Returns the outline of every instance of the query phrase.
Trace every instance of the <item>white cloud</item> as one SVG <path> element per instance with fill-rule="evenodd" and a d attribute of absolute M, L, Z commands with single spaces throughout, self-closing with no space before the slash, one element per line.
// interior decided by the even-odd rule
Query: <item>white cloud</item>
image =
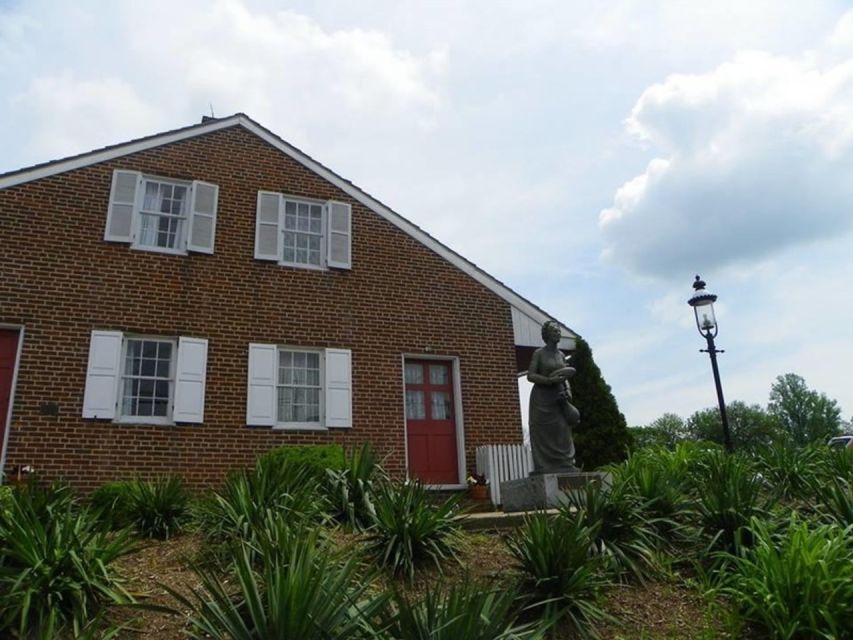
<path fill-rule="evenodd" d="M 146 103 L 136 92 L 133 86 L 118 78 L 108 78 L 100 80 L 78 80 L 71 72 L 56 76 L 45 76 L 34 79 L 26 91 L 16 97 L 16 105 L 38 121 L 29 142 L 31 151 L 44 159 L 52 159 L 114 143 L 135 136 L 146 135 L 162 127 L 163 121 L 157 109 Z"/>
<path fill-rule="evenodd" d="M 793 245 L 828 238 L 851 230 L 853 220 L 853 60 L 821 65 L 817 56 L 807 55 L 794 59 L 749 51 L 705 74 L 673 75 L 644 91 L 626 124 L 630 133 L 667 155 L 652 160 L 644 173 L 625 183 L 616 193 L 613 206 L 600 212 L 600 224 L 605 240 L 605 256 L 637 273 L 659 276 L 682 274 L 698 268 L 704 271 L 732 264 L 751 263 Z"/>
<path fill-rule="evenodd" d="M 34 69 L 26 86 L 15 91 L 12 81 L 6 84 L 20 115 L 37 134 L 29 139 L 28 155 L 39 161 L 198 120 L 212 106 L 218 116 L 244 111 L 298 145 L 312 147 L 359 132 L 366 138 L 385 135 L 392 137 L 412 126 L 428 131 L 443 108 L 442 80 L 447 61 L 447 51 L 439 46 L 418 55 L 405 50 L 383 32 L 356 27 L 327 28 L 301 13 L 250 6 L 249 0 L 219 0 L 213 3 L 192 1 L 173 3 L 155 1 L 111 6 L 103 24 L 92 24 L 79 11 L 60 7 L 59 14 L 38 27 L 23 9 L 0 20 L 0 44 L 28 60 L 33 58 L 20 34 L 29 27 L 35 42 L 63 38 L 58 50 L 65 53 L 45 69 Z M 57 23 L 64 20 L 73 25 L 68 33 L 61 32 Z"/>

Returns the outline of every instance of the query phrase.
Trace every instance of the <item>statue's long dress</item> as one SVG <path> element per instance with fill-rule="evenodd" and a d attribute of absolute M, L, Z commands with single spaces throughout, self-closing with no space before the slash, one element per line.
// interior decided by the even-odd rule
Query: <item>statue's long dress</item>
<path fill-rule="evenodd" d="M 572 432 L 572 425 L 578 422 L 579 415 L 576 408 L 558 396 L 565 387 L 564 383 L 557 384 L 534 384 L 530 397 L 529 408 L 530 437 L 534 468 L 532 474 L 555 473 L 577 470 L 574 464 L 575 451 Z M 547 376 L 566 365 L 562 353 L 540 348 L 538 373 Z"/>

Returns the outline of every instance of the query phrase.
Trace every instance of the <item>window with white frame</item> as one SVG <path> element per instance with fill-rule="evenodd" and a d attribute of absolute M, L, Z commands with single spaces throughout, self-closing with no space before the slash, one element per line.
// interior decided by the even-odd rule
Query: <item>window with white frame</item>
<path fill-rule="evenodd" d="M 114 170 L 105 234 L 105 240 L 129 243 L 134 248 L 170 253 L 184 254 L 190 251 L 213 254 L 218 201 L 218 185 L 197 181 L 184 181 L 147 175 L 134 171 Z"/>
<path fill-rule="evenodd" d="M 283 265 L 317 269 L 336 268 L 351 269 L 351 208 L 349 204 L 333 201 L 323 202 L 289 196 L 278 193 L 260 191 L 258 195 L 256 218 L 256 232 L 255 255 L 257 259 L 275 261 Z"/>
<path fill-rule="evenodd" d="M 175 344 L 173 340 L 138 338 L 126 338 L 125 343 L 124 365 L 122 370 L 119 409 L 119 418 L 136 418 L 144 420 L 157 419 L 164 421 L 170 420 L 174 385 L 174 362 Z"/>
<path fill-rule="evenodd" d="M 188 337 L 169 338 L 129 335 L 116 331 L 93 330 L 91 337 L 82 417 L 145 424 L 169 424 L 177 422 L 201 423 L 203 419 L 206 378 L 207 339 Z"/>
<path fill-rule="evenodd" d="M 308 351 L 279 348 L 278 354 L 277 415 L 277 422 L 282 424 L 319 425 L 321 418 L 321 353 L 317 351 Z"/>
<path fill-rule="evenodd" d="M 249 345 L 247 414 L 247 424 L 251 426 L 268 426 L 286 429 L 322 429 L 352 426 L 352 398 L 351 351 L 347 349 L 317 349 L 254 343 Z"/>
<path fill-rule="evenodd" d="M 138 217 L 139 225 L 136 241 L 140 247 L 157 248 L 178 251 L 183 249 L 185 242 L 185 233 L 187 226 L 187 202 L 189 190 L 189 185 L 142 178 L 143 195 Z"/>

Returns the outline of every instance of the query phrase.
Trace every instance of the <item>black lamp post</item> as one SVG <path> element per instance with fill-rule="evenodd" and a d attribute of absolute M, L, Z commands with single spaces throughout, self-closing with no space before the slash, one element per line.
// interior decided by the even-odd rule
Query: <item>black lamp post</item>
<path fill-rule="evenodd" d="M 707 341 L 707 348 L 699 351 L 709 353 L 711 361 L 713 374 L 722 422 L 724 446 L 728 452 L 733 452 L 733 447 L 730 436 L 726 410 L 717 362 L 716 354 L 725 352 L 716 349 L 714 339 L 717 335 L 718 329 L 712 304 L 716 301 L 717 296 L 705 290 L 706 283 L 697 275 L 693 284 L 694 293 L 687 302 L 693 308 L 696 320 L 697 328 Z"/>

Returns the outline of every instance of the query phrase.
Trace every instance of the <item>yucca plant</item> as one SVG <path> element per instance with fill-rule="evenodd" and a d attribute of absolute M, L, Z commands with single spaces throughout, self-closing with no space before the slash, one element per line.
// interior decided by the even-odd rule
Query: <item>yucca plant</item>
<path fill-rule="evenodd" d="M 715 551 L 735 552 L 743 546 L 750 546 L 752 541 L 750 526 L 753 516 L 766 517 L 771 503 L 762 495 L 763 481 L 750 461 L 741 454 L 731 454 L 721 451 L 714 451 L 703 460 L 696 472 L 701 488 L 696 498 L 694 518 L 700 538 L 706 542 L 705 557 L 711 557 Z"/>
<path fill-rule="evenodd" d="M 853 548 L 850 539 L 853 529 L 829 525 L 812 529 L 805 523 L 793 518 L 783 533 L 777 533 L 756 518 L 749 527 L 756 534 L 753 547 L 740 554 L 725 554 L 733 570 L 724 581 L 718 593 L 728 598 L 738 616 L 768 637 L 782 639 L 849 638 L 853 626 Z"/>
<path fill-rule="evenodd" d="M 224 579 L 215 571 L 199 570 L 202 589 L 189 597 L 173 592 L 173 596 L 191 612 L 190 619 L 191 637 L 227 640 L 264 640 L 274 638 L 291 638 L 303 640 L 357 640 L 378 637 L 368 622 L 384 608 L 387 596 L 373 594 L 371 575 L 365 575 L 355 556 L 344 560 L 312 533 L 291 538 L 287 553 L 272 545 L 238 541 L 234 547 L 233 576 Z"/>
<path fill-rule="evenodd" d="M 129 521 L 140 536 L 149 538 L 166 539 L 178 533 L 187 522 L 189 514 L 189 496 L 181 480 L 175 476 L 153 480 L 139 480 L 129 483 L 126 515 Z"/>
<path fill-rule="evenodd" d="M 645 450 L 631 455 L 628 460 L 612 469 L 614 484 L 619 492 L 633 500 L 646 524 L 652 526 L 657 534 L 656 544 L 683 542 L 685 538 L 685 523 L 689 520 L 691 503 L 686 475 L 674 465 L 666 463 L 671 453 L 665 450 L 662 455 Z"/>
<path fill-rule="evenodd" d="M 391 619 L 377 626 L 386 640 L 538 640 L 545 637 L 547 622 L 529 622 L 523 623 L 518 621 L 520 597 L 516 589 L 478 583 L 467 578 L 462 583 L 452 586 L 446 591 L 431 589 L 421 598 L 408 597 L 398 593 L 394 594 Z"/>
<path fill-rule="evenodd" d="M 822 445 L 818 450 L 819 451 L 818 462 L 815 471 L 818 478 L 827 479 L 837 478 L 845 481 L 850 484 L 853 484 L 853 449 L 846 448 L 840 449 L 830 448 Z"/>
<path fill-rule="evenodd" d="M 779 498 L 787 501 L 796 500 L 802 500 L 808 498 L 810 481 L 814 476 L 820 457 L 818 450 L 812 447 L 800 448 L 792 446 L 788 443 L 779 443 L 773 446 L 765 448 L 759 451 L 757 461 L 758 470 L 763 478 L 769 491 Z"/>
<path fill-rule="evenodd" d="M 52 639 L 70 631 L 76 638 L 93 621 L 108 603 L 123 603 L 131 600 L 110 563 L 134 549 L 125 532 L 106 534 L 91 511 L 78 505 L 67 488 L 39 489 L 32 485 L 25 490 L 14 492 L 7 510 L 0 512 L 0 636 L 5 628 L 14 637 L 25 639 Z"/>
<path fill-rule="evenodd" d="M 409 482 L 399 485 L 385 483 L 380 485 L 374 500 L 375 511 L 374 522 L 368 532 L 366 543 L 368 551 L 378 563 L 395 575 L 405 574 L 412 580 L 417 567 L 424 562 L 430 562 L 440 570 L 442 561 L 456 558 L 455 549 L 459 539 L 459 530 L 454 518 L 459 502 L 459 496 L 453 496 L 441 502 L 434 501 L 420 482 Z"/>
<path fill-rule="evenodd" d="M 811 493 L 815 500 L 814 509 L 818 517 L 825 522 L 836 524 L 842 527 L 853 526 L 853 485 L 841 478 L 836 477 L 823 482 L 817 480 L 811 481 Z"/>
<path fill-rule="evenodd" d="M 276 460 L 260 459 L 252 470 L 231 474 L 226 480 L 222 489 L 200 501 L 196 510 L 196 517 L 200 529 L 205 537 L 207 550 L 213 559 L 223 559 L 227 554 L 229 546 L 235 539 L 252 540 L 257 531 L 265 527 L 271 512 L 293 523 L 305 522 L 322 523 L 328 516 L 328 503 L 316 484 L 316 473 L 304 465 Z"/>
<path fill-rule="evenodd" d="M 609 487 L 599 484 L 589 483 L 582 488 L 568 494 L 568 503 L 559 511 L 562 519 L 576 519 L 593 533 L 591 551 L 601 556 L 615 577 L 621 579 L 631 575 L 642 582 L 660 570 L 656 552 L 666 545 L 656 528 L 674 528 L 676 523 L 652 515 L 653 502 L 631 493 L 627 484 L 619 483 Z"/>
<path fill-rule="evenodd" d="M 346 458 L 345 469 L 328 469 L 330 492 L 330 501 L 337 520 L 358 531 L 368 528 L 373 522 L 375 515 L 373 500 L 374 483 L 388 480 L 377 462 L 370 445 L 366 444 Z"/>
<path fill-rule="evenodd" d="M 537 513 L 525 519 L 524 523 L 506 542 L 523 575 L 523 589 L 529 598 L 531 606 L 541 609 L 546 617 L 567 617 L 576 631 L 584 635 L 590 634 L 598 624 L 612 620 L 599 603 L 601 591 L 610 584 L 601 571 L 601 556 L 591 553 L 596 532 L 575 518 L 550 517 L 544 513 Z"/>

